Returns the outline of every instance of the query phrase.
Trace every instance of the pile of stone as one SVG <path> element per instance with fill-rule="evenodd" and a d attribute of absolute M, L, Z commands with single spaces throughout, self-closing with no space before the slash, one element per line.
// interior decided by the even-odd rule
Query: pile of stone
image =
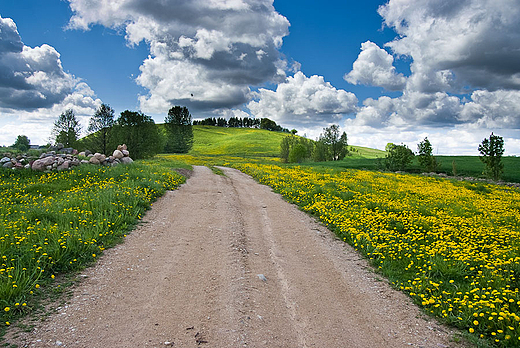
<path fill-rule="evenodd" d="M 126 145 L 119 145 L 112 155 L 108 156 L 98 153 L 93 154 L 87 150 L 78 154 L 77 150 L 70 148 L 65 148 L 60 143 L 58 145 L 49 149 L 50 151 L 40 154 L 39 158 L 22 155 L 14 156 L 10 154 L 6 154 L 0 160 L 0 167 L 12 169 L 20 169 L 24 168 L 36 171 L 61 171 L 70 169 L 85 164 L 89 164 L 109 166 L 114 166 L 120 164 L 128 164 L 134 162 L 129 156 L 129 152 Z"/>
<path fill-rule="evenodd" d="M 57 154 L 54 150 L 49 152 L 41 154 L 40 158 L 32 162 L 30 166 L 33 170 L 38 171 L 54 171 L 52 170 L 60 171 L 67 170 L 80 165 L 80 160 L 72 154 Z"/>
<path fill-rule="evenodd" d="M 129 152 L 126 145 L 124 144 L 118 146 L 111 156 L 107 156 L 103 154 L 97 153 L 93 154 L 88 151 L 83 152 L 79 153 L 79 156 L 86 157 L 89 159 L 87 160 L 82 160 L 81 163 L 88 163 L 92 164 L 110 166 L 114 166 L 120 164 L 128 164 L 134 162 L 129 156 Z"/>
<path fill-rule="evenodd" d="M 26 168 L 30 166 L 28 157 L 25 155 L 12 156 L 9 154 L 5 154 L 0 160 L 0 167 L 12 169 L 11 168 L 17 169 Z"/>

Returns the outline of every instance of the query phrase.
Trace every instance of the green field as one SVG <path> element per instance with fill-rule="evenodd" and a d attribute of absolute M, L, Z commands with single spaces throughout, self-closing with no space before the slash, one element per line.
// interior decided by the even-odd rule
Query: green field
<path fill-rule="evenodd" d="M 273 132 L 265 130 L 245 128 L 229 128 L 210 126 L 194 126 L 194 145 L 189 155 L 220 156 L 259 157 L 275 157 L 279 156 L 280 144 L 283 138 L 288 135 L 287 133 Z"/>
<path fill-rule="evenodd" d="M 453 162 L 455 161 L 456 176 L 461 177 L 486 178 L 483 174 L 484 166 L 478 156 L 434 156 L 440 165 L 437 172 L 446 174 L 450 176 L 454 176 L 453 169 Z M 312 166 L 321 166 L 331 168 L 346 169 L 381 170 L 385 153 L 381 151 L 382 155 L 380 159 L 367 157 L 358 157 L 350 156 L 341 161 L 335 162 L 309 163 L 305 165 Z M 504 165 L 504 172 L 502 176 L 502 180 L 508 182 L 520 182 L 520 157 L 503 157 L 502 161 Z M 422 172 L 416 157 L 408 170 L 413 173 L 420 173 Z"/>
<path fill-rule="evenodd" d="M 71 171 L 42 173 L 27 171 L 16 171 L 0 168 L 0 328 L 10 325 L 10 320 L 30 311 L 35 304 L 35 298 L 43 289 L 61 275 L 79 270 L 96 259 L 103 250 L 121 241 L 123 237 L 141 218 L 150 205 L 167 190 L 175 189 L 185 179 L 173 171 L 171 162 L 156 161 L 140 161 L 134 164 L 111 167 L 82 166 Z"/>
<path fill-rule="evenodd" d="M 275 190 L 319 219 L 371 261 L 373 265 L 428 313 L 464 330 L 474 338 L 498 347 L 513 347 L 520 336 L 520 293 L 518 289 L 520 250 L 517 237 L 520 232 L 519 202 L 518 189 L 482 183 L 463 182 L 413 175 L 421 172 L 416 159 L 411 167 L 409 175 L 379 172 L 385 151 L 349 145 L 351 155 L 338 162 L 283 164 L 279 161 L 280 141 L 289 134 L 256 129 L 194 126 L 194 147 L 187 155 L 163 154 L 150 161 L 136 161 L 134 165 L 109 168 L 85 166 L 68 172 L 54 173 L 40 173 L 0 169 L 0 263 L 0 329 L 9 325 L 11 320 L 30 311 L 43 287 L 51 290 L 56 277 L 81 269 L 96 259 L 103 249 L 117 243 L 140 218 L 153 201 L 168 189 L 173 189 L 184 180 L 173 169 L 189 169 L 191 165 L 224 165 L 239 168 Z M 437 156 L 440 171 L 452 175 L 454 160 L 458 176 L 482 177 L 483 165 L 477 156 Z M 520 182 L 520 158 L 506 157 L 504 161 L 504 181 Z M 499 311 L 486 307 L 489 302 L 496 307 L 504 298 Z M 480 300 L 472 295 L 478 292 L 480 299 L 492 298 L 495 303 Z"/>

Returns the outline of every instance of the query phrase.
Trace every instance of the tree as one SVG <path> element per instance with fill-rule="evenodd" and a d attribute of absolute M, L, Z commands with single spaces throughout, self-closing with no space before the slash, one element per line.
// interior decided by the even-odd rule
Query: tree
<path fill-rule="evenodd" d="M 314 143 L 312 140 L 297 136 L 293 135 L 290 135 L 283 138 L 280 147 L 280 157 L 281 161 L 285 163 L 289 162 L 293 163 L 296 162 L 300 163 L 303 161 L 312 157 L 314 147 Z"/>
<path fill-rule="evenodd" d="M 175 106 L 168 111 L 168 114 L 165 119 L 165 125 L 167 137 L 165 148 L 165 152 L 172 153 L 187 153 L 192 148 L 193 142 L 192 118 L 187 107 Z M 215 120 L 213 120 L 213 124 L 215 124 Z"/>
<path fill-rule="evenodd" d="M 139 159 L 152 157 L 161 151 L 164 144 L 162 136 L 159 131 L 152 118 L 140 112 L 136 112 L 125 110 L 120 115 L 114 127 L 114 137 L 119 144 L 126 144 L 132 158 Z"/>
<path fill-rule="evenodd" d="M 271 120 L 267 118 L 262 118 L 260 121 L 260 129 L 263 129 L 271 131 L 278 131 L 281 127 L 276 124 L 276 122 Z"/>
<path fill-rule="evenodd" d="M 287 163 L 289 160 L 289 154 L 291 150 L 292 142 L 293 142 L 292 137 L 288 136 L 282 139 L 280 146 L 280 158 L 283 163 Z"/>
<path fill-rule="evenodd" d="M 437 170 L 438 164 L 435 158 L 432 153 L 433 153 L 433 149 L 431 144 L 427 137 L 422 141 L 418 144 L 418 160 L 420 165 L 424 170 L 428 172 L 433 172 Z"/>
<path fill-rule="evenodd" d="M 313 160 L 316 162 L 320 162 L 327 161 L 327 156 L 328 150 L 326 145 L 322 141 L 318 140 L 315 144 L 314 150 L 313 153 Z"/>
<path fill-rule="evenodd" d="M 18 136 L 15 142 L 12 146 L 12 148 L 14 148 L 24 152 L 28 150 L 30 146 L 30 141 L 28 137 L 24 135 L 18 135 Z"/>
<path fill-rule="evenodd" d="M 306 158 L 307 154 L 307 150 L 304 144 L 298 143 L 290 150 L 289 155 L 289 159 L 288 157 L 289 162 L 294 163 L 300 163 Z"/>
<path fill-rule="evenodd" d="M 61 143 L 66 147 L 74 147 L 76 144 L 80 134 L 81 130 L 81 126 L 75 115 L 73 109 L 68 109 L 59 116 L 58 120 L 55 121 L 51 136 L 54 140 L 56 144 Z"/>
<path fill-rule="evenodd" d="M 97 109 L 95 113 L 91 118 L 89 122 L 88 131 L 92 133 L 91 138 L 91 142 L 92 150 L 102 152 L 103 154 L 107 154 L 108 146 L 111 139 L 112 128 L 115 124 L 114 115 L 114 111 L 109 105 L 105 104 L 101 104 L 101 106 Z"/>
<path fill-rule="evenodd" d="M 493 178 L 494 180 L 498 180 L 503 172 L 503 164 L 501 161 L 502 156 L 504 152 L 504 141 L 502 137 L 494 135 L 492 132 L 490 136 L 491 137 L 483 139 L 482 143 L 478 146 L 478 150 L 482 156 L 479 156 L 480 160 L 485 164 L 484 174 L 489 177 Z"/>
<path fill-rule="evenodd" d="M 395 171 L 404 171 L 408 165 L 413 161 L 414 154 L 406 145 L 400 144 L 402 145 L 397 145 L 389 143 L 386 148 L 388 152 L 385 158 L 385 165 L 388 170 Z"/>
<path fill-rule="evenodd" d="M 340 135 L 339 129 L 339 125 L 330 125 L 332 126 L 323 129 L 323 133 L 321 133 L 318 142 L 322 144 L 318 150 L 320 151 L 320 155 L 314 157 L 323 159 L 324 154 L 324 160 L 330 161 L 329 160 L 335 161 L 343 159 L 348 153 L 348 147 L 347 136 L 345 132 Z"/>

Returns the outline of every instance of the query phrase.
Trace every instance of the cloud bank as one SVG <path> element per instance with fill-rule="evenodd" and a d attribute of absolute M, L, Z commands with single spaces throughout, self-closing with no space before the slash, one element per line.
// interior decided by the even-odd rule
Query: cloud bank
<path fill-rule="evenodd" d="M 137 83 L 148 89 L 149 93 L 139 98 L 141 109 L 146 112 L 157 113 L 167 111 L 172 105 L 181 104 L 195 110 L 209 111 L 237 107 L 250 100 L 250 87 L 273 81 L 281 81 L 285 78 L 284 63 L 280 58 L 278 50 L 288 32 L 289 21 L 274 9 L 272 0 L 236 0 L 232 1 L 182 0 L 121 0 L 116 2 L 109 0 L 69 0 L 73 14 L 69 27 L 86 30 L 96 24 L 124 30 L 128 44 L 134 45 L 144 41 L 150 46 L 150 55 L 142 64 Z"/>
<path fill-rule="evenodd" d="M 24 45 L 13 19 L 0 17 L 0 128 L 2 135 L 0 139 L 2 143 L 13 143 L 16 135 L 29 131 L 36 135 L 31 139 L 33 143 L 41 143 L 46 142 L 52 126 L 52 119 L 57 118 L 66 108 L 73 108 L 78 115 L 91 115 L 101 102 L 87 84 L 63 70 L 59 53 L 52 47 L 46 44 L 34 48 Z M 17 133 L 13 134 L 12 129 L 17 129 Z M 42 132 L 47 132 L 45 138 Z"/>
<path fill-rule="evenodd" d="M 385 46 L 397 57 L 411 58 L 410 75 L 406 77 L 396 72 L 394 65 L 394 57 L 370 41 L 362 44 L 361 51 L 350 72 L 344 76 L 349 83 L 383 87 L 391 91 L 403 90 L 401 96 L 392 98 L 387 96 L 366 99 L 354 118 L 348 119 L 345 125 L 353 130 L 376 134 L 380 138 L 383 131 L 401 136 L 413 130 L 426 129 L 432 134 L 443 134 L 447 137 L 464 135 L 469 141 L 471 132 L 481 135 L 499 130 L 510 135 L 508 144 L 513 144 L 515 153 L 520 151 L 514 135 L 508 130 L 520 130 L 520 7 L 516 0 L 464 0 L 455 2 L 448 0 L 390 0 L 378 10 L 386 26 L 393 29 L 399 35 Z M 461 141 L 455 138 L 448 141 Z"/>
<path fill-rule="evenodd" d="M 296 72 L 293 77 L 288 77 L 286 81 L 278 85 L 275 91 L 261 88 L 255 95 L 255 99 L 247 105 L 252 115 L 258 118 L 266 117 L 279 122 L 281 121 L 291 127 L 298 125 L 305 127 L 316 126 L 337 122 L 341 119 L 343 114 L 352 113 L 357 109 L 358 100 L 354 94 L 334 87 L 320 76 L 315 76 L 307 77 L 301 72 Z"/>

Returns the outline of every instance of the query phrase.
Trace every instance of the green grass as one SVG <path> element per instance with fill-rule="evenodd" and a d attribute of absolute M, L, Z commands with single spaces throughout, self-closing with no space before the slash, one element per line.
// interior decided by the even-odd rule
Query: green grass
<path fill-rule="evenodd" d="M 53 282 L 57 276 L 79 270 L 94 261 L 103 250 L 121 241 L 123 237 L 140 219 L 153 202 L 168 189 L 174 189 L 185 179 L 173 171 L 172 163 L 167 161 L 140 161 L 128 166 L 100 167 L 85 165 L 71 171 L 46 173 L 0 169 L 0 247 L 0 326 L 26 312 L 31 305 L 33 297 L 45 285 Z"/>
<path fill-rule="evenodd" d="M 279 156 L 280 150 L 280 144 L 283 138 L 289 135 L 287 133 L 275 132 L 265 130 L 244 128 L 229 128 L 210 126 L 194 126 L 194 145 L 189 155 L 222 156 L 257 157 L 275 157 Z"/>
<path fill-rule="evenodd" d="M 453 169 L 453 160 L 456 164 L 456 176 L 462 177 L 485 178 L 483 174 L 484 166 L 478 156 L 434 156 L 440 165 L 437 172 L 446 174 L 450 176 L 454 176 Z M 358 169 L 376 171 L 382 169 L 383 160 L 386 152 L 380 151 L 373 154 L 380 155 L 379 159 L 373 157 L 349 156 L 341 161 L 331 162 L 305 163 L 304 166 L 334 168 L 339 170 L 350 169 Z M 501 179 L 507 182 L 520 182 L 520 157 L 503 157 L 502 161 L 504 165 L 504 172 Z M 415 158 L 408 170 L 413 173 L 421 173 L 422 171 L 417 159 Z"/>
<path fill-rule="evenodd" d="M 368 159 L 372 159 L 383 158 L 386 156 L 386 152 L 381 150 L 364 147 L 358 146 L 352 146 L 348 146 L 350 154 L 346 159 L 347 160 Z"/>
<path fill-rule="evenodd" d="M 481 174 L 484 170 L 484 165 L 480 160 L 478 156 L 435 156 L 440 164 L 439 171 L 453 176 L 452 164 L 454 160 L 456 164 L 456 171 L 458 176 L 485 177 Z M 510 182 L 520 182 L 520 157 L 509 157 L 502 157 L 502 162 L 504 165 L 504 172 L 502 176 L 502 180 Z"/>

